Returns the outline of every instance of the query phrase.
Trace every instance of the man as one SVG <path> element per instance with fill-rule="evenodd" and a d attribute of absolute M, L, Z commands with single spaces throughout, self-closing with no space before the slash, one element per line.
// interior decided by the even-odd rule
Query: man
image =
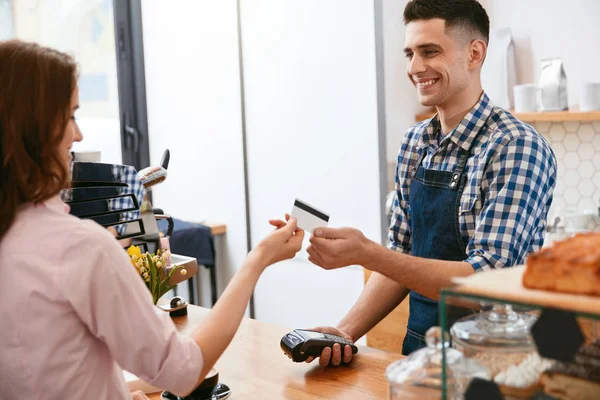
<path fill-rule="evenodd" d="M 410 314 L 403 346 L 403 355 L 424 346 L 425 331 L 438 323 L 437 301 L 440 289 L 450 284 L 452 278 L 523 263 L 527 254 L 541 248 L 556 177 L 556 160 L 547 142 L 530 126 L 523 123 L 506 111 L 493 105 L 482 89 L 480 73 L 486 54 L 489 35 L 489 20 L 486 12 L 476 0 L 413 0 L 408 3 L 404 12 L 406 31 L 405 51 L 408 77 L 415 87 L 421 104 L 436 107 L 438 115 L 409 129 L 401 144 L 395 178 L 397 197 L 391 222 L 387 249 L 365 238 L 359 230 L 348 228 L 315 230 L 308 252 L 312 262 L 326 269 L 358 264 L 374 272 L 357 302 L 336 328 L 326 327 L 318 329 L 354 340 L 364 335 L 403 300 L 410 292 Z M 347 363 L 353 358 L 348 345 L 342 352 L 337 344 L 333 350 L 325 348 L 320 358 L 321 365 Z M 459 318 L 470 310 L 461 309 L 453 318 Z"/>

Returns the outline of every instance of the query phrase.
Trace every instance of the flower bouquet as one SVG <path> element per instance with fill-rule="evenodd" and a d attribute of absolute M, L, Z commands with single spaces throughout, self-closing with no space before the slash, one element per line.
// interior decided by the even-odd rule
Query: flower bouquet
<path fill-rule="evenodd" d="M 158 249 L 156 254 L 142 253 L 139 247 L 133 245 L 128 248 L 127 253 L 132 264 L 143 280 L 150 291 L 154 304 L 157 304 L 158 300 L 166 293 L 174 288 L 175 285 L 170 286 L 169 283 L 174 275 L 178 273 L 184 276 L 187 274 L 187 270 L 182 266 L 174 266 L 168 268 L 167 262 L 170 258 L 171 253 L 167 250 Z"/>

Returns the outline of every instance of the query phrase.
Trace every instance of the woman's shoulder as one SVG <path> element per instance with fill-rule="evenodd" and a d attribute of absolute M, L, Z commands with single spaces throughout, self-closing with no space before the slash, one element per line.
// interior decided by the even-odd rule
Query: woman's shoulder
<path fill-rule="evenodd" d="M 9 244 L 13 248 L 21 245 L 34 246 L 40 246 L 46 249 L 51 248 L 59 249 L 63 252 L 74 246 L 86 246 L 91 252 L 96 247 L 114 241 L 114 237 L 102 226 L 91 220 L 84 220 L 42 203 L 37 205 L 30 204 L 24 207 L 19 211 L 11 228 L 2 240 L 3 244 Z"/>
<path fill-rule="evenodd" d="M 64 223 L 70 234 L 69 242 L 82 246 L 89 247 L 92 252 L 95 249 L 102 249 L 108 246 L 112 247 L 117 244 L 117 243 L 114 237 L 109 231 L 99 224 L 92 220 L 79 219 L 79 218 L 71 215 L 67 215 L 63 223 Z"/>

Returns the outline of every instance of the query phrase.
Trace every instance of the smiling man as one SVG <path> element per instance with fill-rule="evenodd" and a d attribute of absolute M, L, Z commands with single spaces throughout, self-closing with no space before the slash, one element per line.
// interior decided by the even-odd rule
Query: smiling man
<path fill-rule="evenodd" d="M 440 289 L 450 284 L 452 278 L 523 263 L 527 255 L 541 247 L 556 177 L 556 160 L 547 142 L 531 127 L 504 110 L 494 106 L 483 90 L 480 75 L 486 55 L 489 35 L 489 19 L 483 7 L 476 0 L 412 0 L 405 7 L 406 42 L 404 47 L 408 78 L 415 86 L 420 104 L 437 108 L 436 116 L 410 128 L 404 137 L 399 152 L 395 178 L 397 195 L 390 225 L 388 248 L 366 239 L 360 231 L 350 228 L 326 228 L 315 231 L 308 251 L 312 262 L 328 270 L 358 263 L 374 272 L 358 301 L 336 328 L 328 327 L 318 329 L 355 340 L 361 337 L 410 294 L 410 315 L 402 354 L 407 354 L 423 346 L 425 331 L 438 323 L 438 300 Z M 333 350 L 325 349 L 319 358 L 322 365 L 350 362 L 352 355 L 348 348 L 341 349 L 336 345 Z M 455 320 L 473 311 L 456 308 L 450 318 Z"/>

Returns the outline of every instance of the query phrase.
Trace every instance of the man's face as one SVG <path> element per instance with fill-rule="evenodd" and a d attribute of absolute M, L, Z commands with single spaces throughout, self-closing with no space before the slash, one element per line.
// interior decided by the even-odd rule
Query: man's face
<path fill-rule="evenodd" d="M 417 89 L 419 102 L 426 106 L 439 106 L 451 101 L 456 94 L 464 90 L 469 84 L 471 77 L 468 64 L 469 56 L 469 45 L 462 40 L 451 30 L 445 31 L 445 21 L 441 19 L 432 19 L 430 20 L 419 20 L 411 22 L 407 25 L 405 47 L 404 51 L 407 58 L 407 71 L 409 79 Z"/>

